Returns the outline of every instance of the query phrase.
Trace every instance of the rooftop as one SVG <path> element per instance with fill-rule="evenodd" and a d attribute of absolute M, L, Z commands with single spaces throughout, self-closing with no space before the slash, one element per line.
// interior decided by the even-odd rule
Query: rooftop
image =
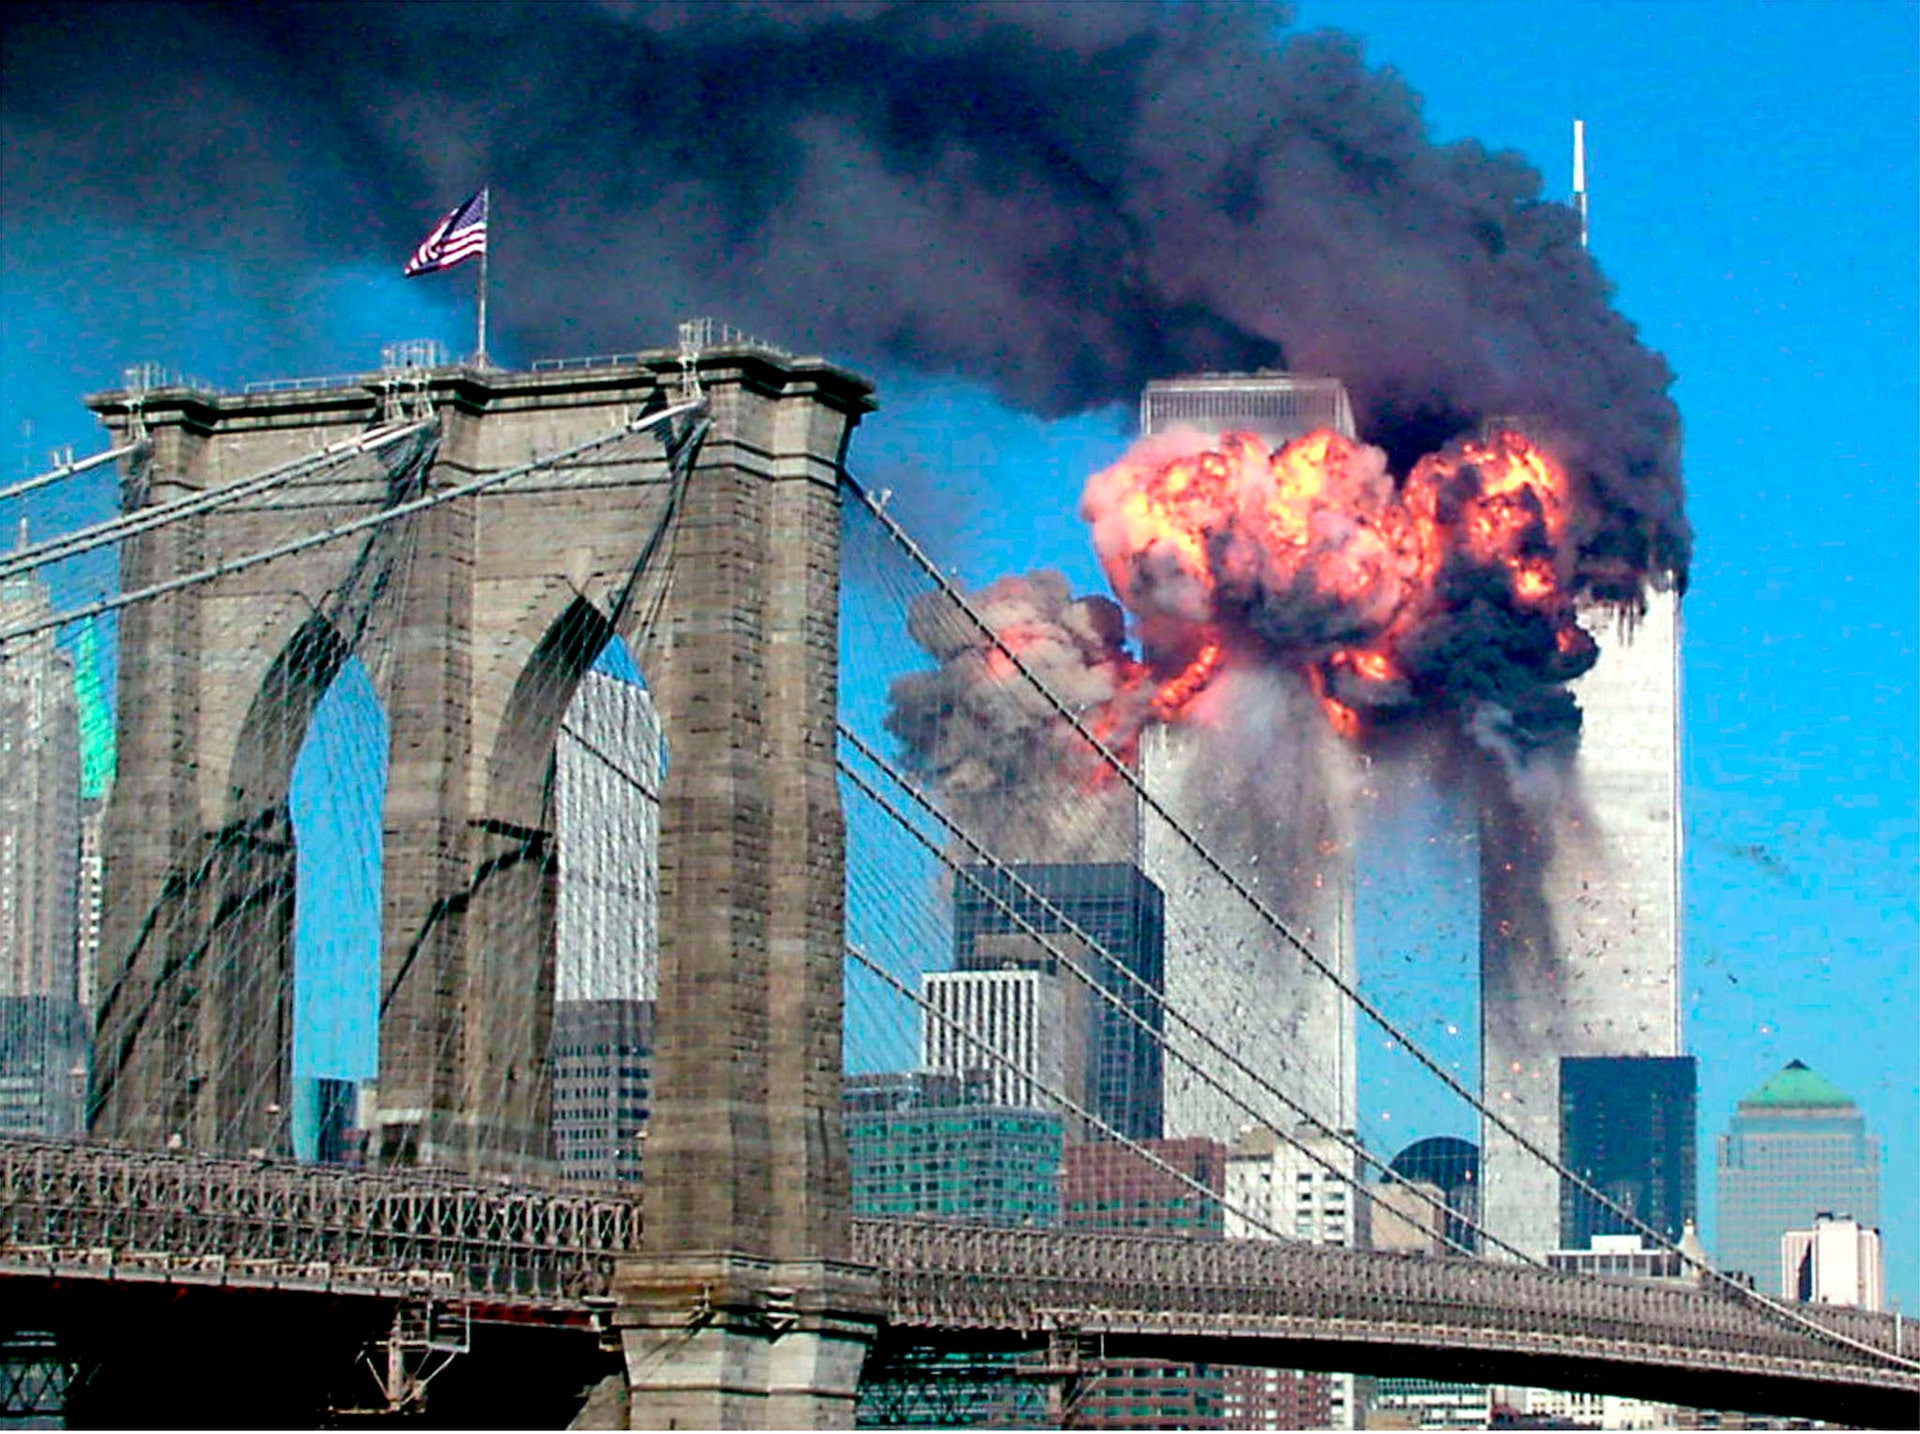
<path fill-rule="evenodd" d="M 1851 1107 L 1856 1103 L 1824 1077 L 1818 1074 L 1796 1059 L 1740 1102 L 1741 1108 L 1818 1107 Z"/>

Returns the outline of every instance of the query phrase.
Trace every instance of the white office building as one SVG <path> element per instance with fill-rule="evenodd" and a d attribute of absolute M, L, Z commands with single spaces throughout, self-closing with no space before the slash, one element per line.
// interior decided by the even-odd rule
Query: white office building
<path fill-rule="evenodd" d="M 1884 1310 L 1884 1264 L 1880 1232 L 1849 1216 L 1836 1216 L 1822 1213 L 1810 1229 L 1786 1231 L 1781 1240 L 1781 1289 L 1790 1297 L 1804 1302 L 1850 1306 L 1873 1311 Z"/>
<path fill-rule="evenodd" d="M 559 852 L 555 1001 L 654 1000 L 657 982 L 658 879 L 657 866 L 661 764 L 660 727 L 647 690 L 596 670 L 586 673 L 565 714 L 556 745 L 554 794 Z"/>
<path fill-rule="evenodd" d="M 1226 1238 L 1290 1238 L 1309 1243 L 1364 1249 L 1370 1246 L 1369 1204 L 1357 1193 L 1362 1171 L 1358 1154 L 1339 1141 L 1304 1126 L 1285 1137 L 1264 1125 L 1244 1129 L 1230 1150 L 1227 1166 L 1225 1232 Z M 1331 1429 L 1365 1428 L 1367 1382 L 1345 1372 L 1331 1376 Z"/>
<path fill-rule="evenodd" d="M 932 972 L 921 976 L 921 992 L 928 1007 L 921 1019 L 921 1069 L 949 1073 L 982 1072 L 986 1085 L 985 1103 L 995 1106 L 1060 1109 L 1050 1091 L 1084 1107 L 1087 1025 L 1079 981 L 1052 970 L 1020 965 L 1003 969 Z"/>

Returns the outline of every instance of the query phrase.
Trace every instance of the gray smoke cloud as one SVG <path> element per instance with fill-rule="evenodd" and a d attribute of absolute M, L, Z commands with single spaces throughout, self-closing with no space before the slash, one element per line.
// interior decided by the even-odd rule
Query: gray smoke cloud
<path fill-rule="evenodd" d="M 890 686 L 886 727 L 901 743 L 911 767 L 934 785 L 950 813 L 1002 860 L 1130 859 L 1133 834 L 1126 789 L 1029 680 L 943 593 L 929 591 L 910 604 L 908 634 L 938 666 L 897 677 Z M 1089 724 L 1128 697 L 1128 677 L 1134 666 L 1123 647 L 1123 616 L 1115 603 L 1097 596 L 1075 598 L 1061 574 L 1045 571 L 999 579 L 969 596 L 969 604 L 1045 688 Z"/>
<path fill-rule="evenodd" d="M 1416 95 L 1337 33 L 1280 34 L 1284 9 L 1250 3 L 813 3 L 546 4 L 12 5 L 4 13 L 0 199 L 8 225 L 123 224 L 257 271 L 406 254 L 439 212 L 484 180 L 495 186 L 496 321 L 527 354 L 605 351 L 656 340 L 690 312 L 712 311 L 795 348 L 967 377 L 1044 416 L 1131 400 L 1146 379 L 1184 370 L 1284 365 L 1346 379 L 1367 438 L 1387 448 L 1396 468 L 1488 415 L 1526 414 L 1554 424 L 1594 497 L 1581 546 L 1583 584 L 1628 599 L 1637 573 L 1665 569 L 1684 582 L 1688 551 L 1668 369 L 1615 310 L 1566 206 L 1543 202 L 1539 175 L 1515 155 L 1428 140 Z"/>

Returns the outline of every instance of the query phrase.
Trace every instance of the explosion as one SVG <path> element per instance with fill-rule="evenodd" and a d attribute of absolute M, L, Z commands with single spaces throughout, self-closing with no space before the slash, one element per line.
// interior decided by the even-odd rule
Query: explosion
<path fill-rule="evenodd" d="M 1173 723 L 1183 721 L 1223 670 L 1237 663 L 1281 666 L 1305 676 L 1335 732 L 1352 740 L 1421 714 L 1447 712 L 1484 741 L 1490 734 L 1522 756 L 1567 741 L 1577 732 L 1578 712 L 1562 684 L 1590 668 L 1598 648 L 1575 618 L 1569 475 L 1540 444 L 1513 428 L 1502 428 L 1421 459 L 1402 484 L 1395 484 L 1382 451 L 1322 429 L 1272 450 L 1251 434 L 1174 434 L 1143 440 L 1118 463 L 1090 478 L 1082 504 L 1114 594 L 1137 619 L 1147 660 L 1126 675 L 1123 693 L 1150 683 L 1151 697 L 1128 712 Z M 1124 720 L 1108 723 L 1125 747 L 1131 735 Z"/>
<path fill-rule="evenodd" d="M 1498 757 L 1516 782 L 1551 771 L 1532 759 L 1568 752 L 1579 734 L 1579 710 L 1565 684 L 1593 666 L 1599 647 L 1580 623 L 1574 596 L 1597 585 L 1579 566 L 1580 497 L 1567 469 L 1542 442 L 1513 426 L 1495 426 L 1421 459 L 1397 482 L 1383 450 L 1323 429 L 1272 448 L 1253 434 L 1179 431 L 1148 437 L 1087 482 L 1081 508 L 1115 599 L 1073 598 L 1059 574 L 999 579 L 970 600 L 991 637 L 931 593 L 916 606 L 909 628 L 938 667 L 894 682 L 889 726 L 945 793 L 1000 823 L 1016 808 L 1041 813 L 1028 837 L 1066 838 L 1032 788 L 1038 777 L 1088 798 L 1113 783 L 1113 772 L 1020 674 L 1023 666 L 1053 691 L 1099 742 L 1132 764 L 1149 725 L 1221 727 L 1250 688 L 1231 688 L 1229 677 L 1262 673 L 1292 683 L 1344 743 L 1366 743 L 1402 726 L 1448 726 Z M 1320 769 L 1334 758 L 1270 747 L 1261 764 Z M 1131 614 L 1141 654 L 1127 650 L 1125 614 Z"/>

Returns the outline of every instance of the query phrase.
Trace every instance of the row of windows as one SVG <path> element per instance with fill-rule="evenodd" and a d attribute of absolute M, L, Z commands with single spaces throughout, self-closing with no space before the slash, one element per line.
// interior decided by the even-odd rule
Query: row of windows
<path fill-rule="evenodd" d="M 1059 1143 L 1046 1139 L 982 1139 L 927 1141 L 883 1141 L 852 1136 L 847 1143 L 855 1158 L 882 1159 L 898 1161 L 911 1159 L 945 1161 L 957 1159 L 980 1160 L 1015 1160 L 1025 1163 L 1042 1163 L 1055 1170 L 1061 1165 Z"/>
<path fill-rule="evenodd" d="M 904 1191 L 909 1194 L 937 1193 L 943 1190 L 956 1189 L 983 1191 L 991 1193 L 1020 1193 L 1042 1195 L 1053 1200 L 1052 1186 L 1044 1182 L 994 1179 L 979 1179 L 960 1182 L 943 1182 L 917 1179 L 887 1181 L 874 1179 L 862 1179 L 856 1176 L 852 1184 L 856 1194 L 865 1191 Z"/>
<path fill-rule="evenodd" d="M 1157 1209 L 1180 1210 L 1186 1208 L 1188 1201 L 1183 1197 L 1176 1196 L 1169 1198 L 1151 1199 L 1142 1197 L 1131 1200 L 1120 1199 L 1087 1201 L 1079 1200 L 1071 1202 L 1068 1208 L 1076 1212 L 1089 1210 L 1100 1211 L 1135 1209 Z"/>

